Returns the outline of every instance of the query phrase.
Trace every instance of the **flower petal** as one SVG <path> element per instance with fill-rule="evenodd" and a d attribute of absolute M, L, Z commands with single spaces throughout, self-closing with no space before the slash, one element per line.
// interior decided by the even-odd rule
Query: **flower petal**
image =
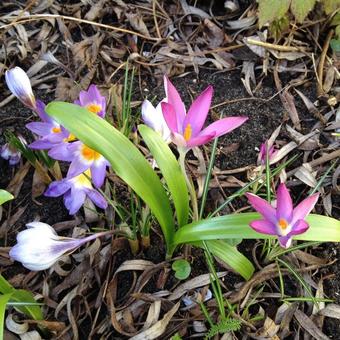
<path fill-rule="evenodd" d="M 278 220 L 282 218 L 286 220 L 288 223 L 291 221 L 293 212 L 293 203 L 289 192 L 285 184 L 281 183 L 278 188 L 277 191 L 277 209 L 276 213 L 277 217 Z"/>
<path fill-rule="evenodd" d="M 289 248 L 292 242 L 292 237 L 287 235 L 288 236 L 282 236 L 278 237 L 278 239 L 280 246 L 287 249 L 288 248 Z"/>
<path fill-rule="evenodd" d="M 64 195 L 64 203 L 69 212 L 70 215 L 73 215 L 78 212 L 78 211 L 84 203 L 86 196 L 85 192 L 84 191 L 80 189 L 75 189 L 74 187 Z"/>
<path fill-rule="evenodd" d="M 202 93 L 200 96 L 195 99 L 190 108 L 184 120 L 183 125 L 184 129 L 189 123 L 192 130 L 192 136 L 194 137 L 198 135 L 202 129 L 208 114 L 210 108 L 213 92 L 213 86 L 208 86 Z"/>
<path fill-rule="evenodd" d="M 29 148 L 37 150 L 45 149 L 49 149 L 56 145 L 55 144 L 50 142 L 51 141 L 44 140 L 43 139 L 35 141 L 28 145 L 29 147 Z"/>
<path fill-rule="evenodd" d="M 142 104 L 141 110 L 142 118 L 145 124 L 150 127 L 154 130 L 158 132 L 162 131 L 162 123 L 160 119 L 161 117 L 163 120 L 163 116 L 159 117 L 158 113 L 152 103 L 146 99 L 145 99 Z"/>
<path fill-rule="evenodd" d="M 291 223 L 293 225 L 299 220 L 304 219 L 312 210 L 317 202 L 319 197 L 319 193 L 316 193 L 305 199 L 296 206 L 293 211 L 293 215 Z"/>
<path fill-rule="evenodd" d="M 276 225 L 277 220 L 276 217 L 276 210 L 265 200 L 251 193 L 246 193 L 246 195 L 249 201 L 253 208 L 257 211 L 267 220 L 271 222 Z"/>
<path fill-rule="evenodd" d="M 249 225 L 257 232 L 264 234 L 273 235 L 277 235 L 277 230 L 275 224 L 267 220 L 256 220 L 249 223 Z"/>
<path fill-rule="evenodd" d="M 69 147 L 69 144 L 63 142 L 58 144 L 53 144 L 53 147 L 49 150 L 48 155 L 52 158 L 57 160 L 71 162 L 74 158 L 74 156 L 72 152 Z"/>
<path fill-rule="evenodd" d="M 26 128 L 28 129 L 39 136 L 43 137 L 48 135 L 52 133 L 52 129 L 56 126 L 55 125 L 51 123 L 39 122 L 32 122 L 27 124 L 26 123 Z"/>
<path fill-rule="evenodd" d="M 98 188 L 100 188 L 103 184 L 105 179 L 106 173 L 106 166 L 107 166 L 106 162 L 101 162 L 101 163 L 97 165 L 95 164 L 90 167 L 91 171 L 92 181 L 94 185 Z"/>
<path fill-rule="evenodd" d="M 64 194 L 66 192 L 71 188 L 71 184 L 66 180 L 65 179 L 60 181 L 55 181 L 51 183 L 45 192 L 44 195 L 48 197 L 57 197 Z"/>
<path fill-rule="evenodd" d="M 207 143 L 213 139 L 215 138 L 215 134 L 209 134 L 207 135 L 202 133 L 197 136 L 192 138 L 187 141 L 187 145 L 188 147 L 192 147 L 202 145 Z"/>
<path fill-rule="evenodd" d="M 248 117 L 228 117 L 219 120 L 211 124 L 207 127 L 200 133 L 204 134 L 208 134 L 215 133 L 215 137 L 218 137 L 225 134 L 230 132 L 236 128 L 240 126 L 246 121 L 248 120 Z"/>
<path fill-rule="evenodd" d="M 178 92 L 167 76 L 164 76 L 164 84 L 167 100 L 168 103 L 172 105 L 176 114 L 176 130 L 171 131 L 183 133 L 183 124 L 185 117 L 186 113 L 185 106 Z M 168 125 L 170 129 L 172 128 Z"/>
<path fill-rule="evenodd" d="M 290 235 L 297 235 L 301 234 L 305 232 L 309 229 L 309 226 L 307 222 L 301 219 L 300 219 L 293 225 L 292 229 L 289 234 Z"/>
<path fill-rule="evenodd" d="M 105 209 L 106 209 L 108 205 L 106 200 L 100 193 L 95 190 L 91 189 L 88 189 L 86 192 L 87 195 L 94 204 L 100 208 Z"/>
<path fill-rule="evenodd" d="M 174 133 L 178 133 L 177 123 L 176 112 L 173 106 L 170 104 L 163 102 L 162 101 L 161 105 L 163 116 L 169 129 Z"/>
<path fill-rule="evenodd" d="M 46 123 L 50 123 L 54 124 L 56 123 L 45 111 L 45 106 L 46 106 L 41 100 L 37 100 L 36 103 L 36 111 L 41 120 Z"/>

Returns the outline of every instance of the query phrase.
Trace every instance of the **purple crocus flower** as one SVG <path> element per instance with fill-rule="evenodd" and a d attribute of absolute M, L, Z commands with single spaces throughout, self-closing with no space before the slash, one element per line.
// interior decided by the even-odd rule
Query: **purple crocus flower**
<path fill-rule="evenodd" d="M 232 117 L 224 118 L 215 122 L 203 129 L 203 126 L 206 120 L 210 108 L 213 91 L 212 86 L 208 86 L 203 92 L 192 104 L 188 112 L 186 112 L 184 104 L 179 94 L 174 86 L 166 76 L 164 78 L 164 84 L 168 103 L 162 102 L 161 105 L 164 117 L 167 124 L 172 133 L 171 135 L 172 141 L 180 147 L 190 148 L 204 144 L 216 138 L 233 130 L 243 124 L 248 118 L 246 117 Z"/>
<path fill-rule="evenodd" d="M 15 96 L 26 106 L 33 110 L 37 109 L 36 108 L 36 101 L 32 89 L 31 85 L 30 80 L 25 71 L 19 67 L 15 67 L 5 72 L 5 76 L 6 82 L 8 87 L 14 96 Z"/>
<path fill-rule="evenodd" d="M 103 196 L 93 188 L 90 181 L 87 177 L 91 177 L 91 173 L 88 169 L 85 174 L 81 174 L 75 177 L 62 179 L 61 181 L 55 181 L 50 184 L 44 195 L 50 197 L 56 197 L 64 195 L 64 203 L 69 212 L 70 216 L 71 215 L 75 214 L 81 207 L 84 203 L 87 196 L 95 205 L 96 205 L 100 208 L 105 209 L 107 206 L 107 202 Z"/>
<path fill-rule="evenodd" d="M 53 228 L 49 224 L 38 222 L 32 222 L 26 225 L 27 229 L 20 232 L 17 236 L 17 244 L 11 248 L 9 254 L 12 259 L 22 263 L 23 266 L 32 271 L 38 271 L 48 269 L 64 255 L 69 254 L 81 246 L 88 242 L 106 234 L 105 232 L 94 234 L 84 238 L 79 239 L 63 237 L 58 236 Z"/>
<path fill-rule="evenodd" d="M 298 235 L 304 233 L 310 227 L 304 219 L 311 211 L 315 205 L 319 197 L 319 193 L 314 194 L 304 200 L 294 208 L 291 197 L 284 183 L 281 183 L 278 188 L 277 193 L 277 208 L 272 207 L 267 201 L 251 193 L 245 193 L 248 199 L 253 208 L 259 212 L 263 216 L 263 220 L 256 220 L 251 222 L 250 225 L 254 230 L 260 233 L 272 235 L 277 235 L 279 242 L 282 247 L 287 248 L 291 245 L 293 235 Z"/>
<path fill-rule="evenodd" d="M 79 100 L 76 100 L 74 103 L 81 106 L 86 108 L 91 112 L 96 114 L 102 118 L 104 118 L 106 111 L 106 101 L 105 97 L 101 95 L 98 89 L 95 85 L 90 85 L 87 91 L 80 91 L 79 96 Z"/>
<path fill-rule="evenodd" d="M 9 143 L 5 143 L 0 149 L 0 157 L 4 158 L 2 159 L 8 160 L 10 165 L 12 166 L 18 164 L 21 158 L 21 152 L 14 146 Z M 23 137 L 19 135 L 17 138 L 20 140 L 23 145 L 27 145 L 27 143 L 26 141 Z"/>

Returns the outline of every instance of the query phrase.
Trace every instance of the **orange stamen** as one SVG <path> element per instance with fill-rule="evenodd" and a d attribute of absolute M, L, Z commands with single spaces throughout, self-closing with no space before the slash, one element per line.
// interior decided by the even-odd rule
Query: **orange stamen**
<path fill-rule="evenodd" d="M 54 127 L 53 129 L 52 127 L 52 132 L 55 133 L 60 133 L 61 132 L 61 128 L 59 127 Z"/>
<path fill-rule="evenodd" d="M 101 156 L 101 154 L 100 154 L 94 150 L 85 145 L 83 145 L 81 149 L 81 153 L 83 157 L 84 158 L 88 161 L 93 161 L 98 160 Z"/>
<path fill-rule="evenodd" d="M 100 105 L 92 103 L 92 104 L 87 105 L 87 107 L 86 108 L 91 112 L 96 114 L 100 112 L 102 109 L 102 107 Z"/>
<path fill-rule="evenodd" d="M 192 133 L 192 131 L 191 124 L 188 124 L 185 129 L 184 132 L 183 136 L 186 141 L 190 140 Z"/>
<path fill-rule="evenodd" d="M 284 230 L 287 229 L 288 225 L 289 225 L 287 221 L 285 219 L 281 218 L 280 220 L 279 218 L 278 224 L 280 228 L 280 229 Z"/>

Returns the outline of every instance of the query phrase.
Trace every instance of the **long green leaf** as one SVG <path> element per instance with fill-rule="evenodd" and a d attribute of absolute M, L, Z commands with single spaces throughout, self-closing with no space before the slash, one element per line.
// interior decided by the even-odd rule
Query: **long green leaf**
<path fill-rule="evenodd" d="M 67 129 L 86 145 L 100 153 L 110 162 L 115 173 L 121 178 L 147 203 L 157 219 L 162 229 L 167 245 L 171 244 L 174 232 L 174 225 L 170 203 L 165 191 L 160 180 L 149 164 L 134 144 L 120 132 L 107 122 L 87 110 L 77 105 L 61 102 L 53 102 L 47 105 L 46 112 Z"/>
<path fill-rule="evenodd" d="M 207 240 L 224 239 L 233 239 L 237 238 L 246 239 L 270 239 L 275 238 L 275 236 L 257 233 L 249 225 L 250 221 L 261 219 L 260 213 L 242 213 L 238 214 L 232 214 L 199 221 L 184 226 L 175 233 L 174 244 L 176 247 L 178 244 L 192 242 Z M 340 242 L 340 221 L 330 217 L 314 214 L 310 214 L 306 219 L 310 227 L 304 234 L 294 236 L 294 239 L 308 241 L 333 242 Z"/>
<path fill-rule="evenodd" d="M 211 240 L 209 241 L 205 241 L 211 253 L 216 256 L 222 260 L 227 264 L 235 271 L 241 275 L 244 279 L 249 280 L 252 276 L 255 270 L 253 265 L 242 253 L 238 251 L 236 247 L 230 245 L 224 240 Z"/>
<path fill-rule="evenodd" d="M 23 302 L 36 303 L 32 293 L 28 291 L 21 289 L 16 289 L 0 274 L 0 293 L 5 294 L 11 294 L 11 301 L 19 302 Z M 43 320 L 43 315 L 40 306 L 30 305 L 26 306 L 17 306 L 16 309 L 17 309 L 26 315 L 36 320 Z"/>
<path fill-rule="evenodd" d="M 4 339 L 4 326 L 5 316 L 6 306 L 8 302 L 12 296 L 12 293 L 6 293 L 8 294 L 0 295 L 0 339 Z"/>
<path fill-rule="evenodd" d="M 0 206 L 6 202 L 14 198 L 14 196 L 10 193 L 4 190 L 0 189 Z"/>
<path fill-rule="evenodd" d="M 149 127 L 145 125 L 139 125 L 138 129 L 156 161 L 166 181 L 174 203 L 176 211 L 178 223 L 180 227 L 184 225 L 188 222 L 189 208 L 189 197 L 185 179 L 178 163 L 174 155 L 167 144 L 164 141 L 160 135 Z"/>

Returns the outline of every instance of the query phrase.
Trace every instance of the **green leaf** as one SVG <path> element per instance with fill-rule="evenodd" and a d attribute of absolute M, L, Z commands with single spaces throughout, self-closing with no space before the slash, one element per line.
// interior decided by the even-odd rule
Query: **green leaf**
<path fill-rule="evenodd" d="M 20 302 L 36 303 L 32 293 L 28 291 L 21 289 L 16 289 L 0 274 L 0 292 L 3 294 L 11 294 L 11 301 Z M 16 309 L 28 316 L 36 320 L 43 320 L 43 315 L 40 306 L 30 305 L 25 306 L 17 306 Z"/>
<path fill-rule="evenodd" d="M 288 11 L 291 0 L 258 0 L 259 6 L 259 26 L 260 28 L 265 24 L 268 22 L 271 22 L 277 19 L 279 19 L 283 17 L 287 12 Z"/>
<path fill-rule="evenodd" d="M 335 26 L 340 25 L 340 12 L 337 12 L 333 18 L 330 25 L 333 26 Z"/>
<path fill-rule="evenodd" d="M 311 11 L 313 9 L 316 2 L 316 0 L 292 0 L 291 5 L 291 10 L 295 17 L 297 21 L 301 23 L 306 17 L 310 10 Z"/>
<path fill-rule="evenodd" d="M 12 293 L 6 293 L 8 294 L 0 295 L 0 339 L 4 339 L 4 326 L 5 316 L 6 306 L 8 302 L 12 296 Z"/>
<path fill-rule="evenodd" d="M 340 7 L 340 0 L 322 0 L 322 1 L 324 8 L 325 12 L 327 15 L 332 13 L 339 9 Z"/>
<path fill-rule="evenodd" d="M 187 260 L 183 259 L 173 261 L 172 268 L 175 272 L 175 277 L 180 280 L 184 280 L 188 278 L 191 272 L 191 268 L 190 264 Z"/>
<path fill-rule="evenodd" d="M 104 156 L 110 162 L 113 169 L 118 176 L 122 179 L 147 203 L 157 219 L 162 229 L 167 245 L 171 244 L 174 233 L 174 223 L 170 203 L 162 184 L 156 173 L 152 169 L 148 162 L 134 144 L 120 132 L 103 119 L 102 119 L 90 112 L 86 109 L 77 105 L 61 102 L 52 102 L 46 106 L 46 112 L 84 143 Z"/>
<path fill-rule="evenodd" d="M 227 264 L 236 272 L 240 274 L 244 279 L 249 280 L 252 276 L 255 270 L 253 265 L 242 253 L 238 251 L 236 247 L 229 244 L 228 240 L 211 240 L 206 242 L 210 252 L 215 256 L 219 258 Z"/>
<path fill-rule="evenodd" d="M 166 181 L 173 200 L 175 207 L 179 226 L 185 225 L 188 221 L 189 209 L 189 197 L 186 182 L 177 160 L 169 147 L 164 141 L 160 135 L 149 127 L 145 125 L 139 125 L 138 129 L 156 161 Z"/>
<path fill-rule="evenodd" d="M 332 49 L 335 53 L 340 53 L 340 39 L 331 39 L 330 44 L 330 45 Z"/>
<path fill-rule="evenodd" d="M 15 197 L 12 194 L 4 190 L 0 189 L 0 206 L 6 202 L 13 199 Z"/>
<path fill-rule="evenodd" d="M 262 219 L 261 215 L 257 213 L 241 213 L 239 214 L 232 214 L 199 221 L 184 226 L 175 232 L 174 245 L 176 246 L 182 243 L 194 242 L 206 240 L 227 239 L 235 239 L 239 238 L 246 239 L 271 239 L 276 237 L 276 236 L 257 233 L 249 225 L 250 221 Z M 310 227 L 305 233 L 294 236 L 294 239 L 308 241 L 333 242 L 340 242 L 340 221 L 330 217 L 314 214 L 310 214 L 306 219 Z"/>

